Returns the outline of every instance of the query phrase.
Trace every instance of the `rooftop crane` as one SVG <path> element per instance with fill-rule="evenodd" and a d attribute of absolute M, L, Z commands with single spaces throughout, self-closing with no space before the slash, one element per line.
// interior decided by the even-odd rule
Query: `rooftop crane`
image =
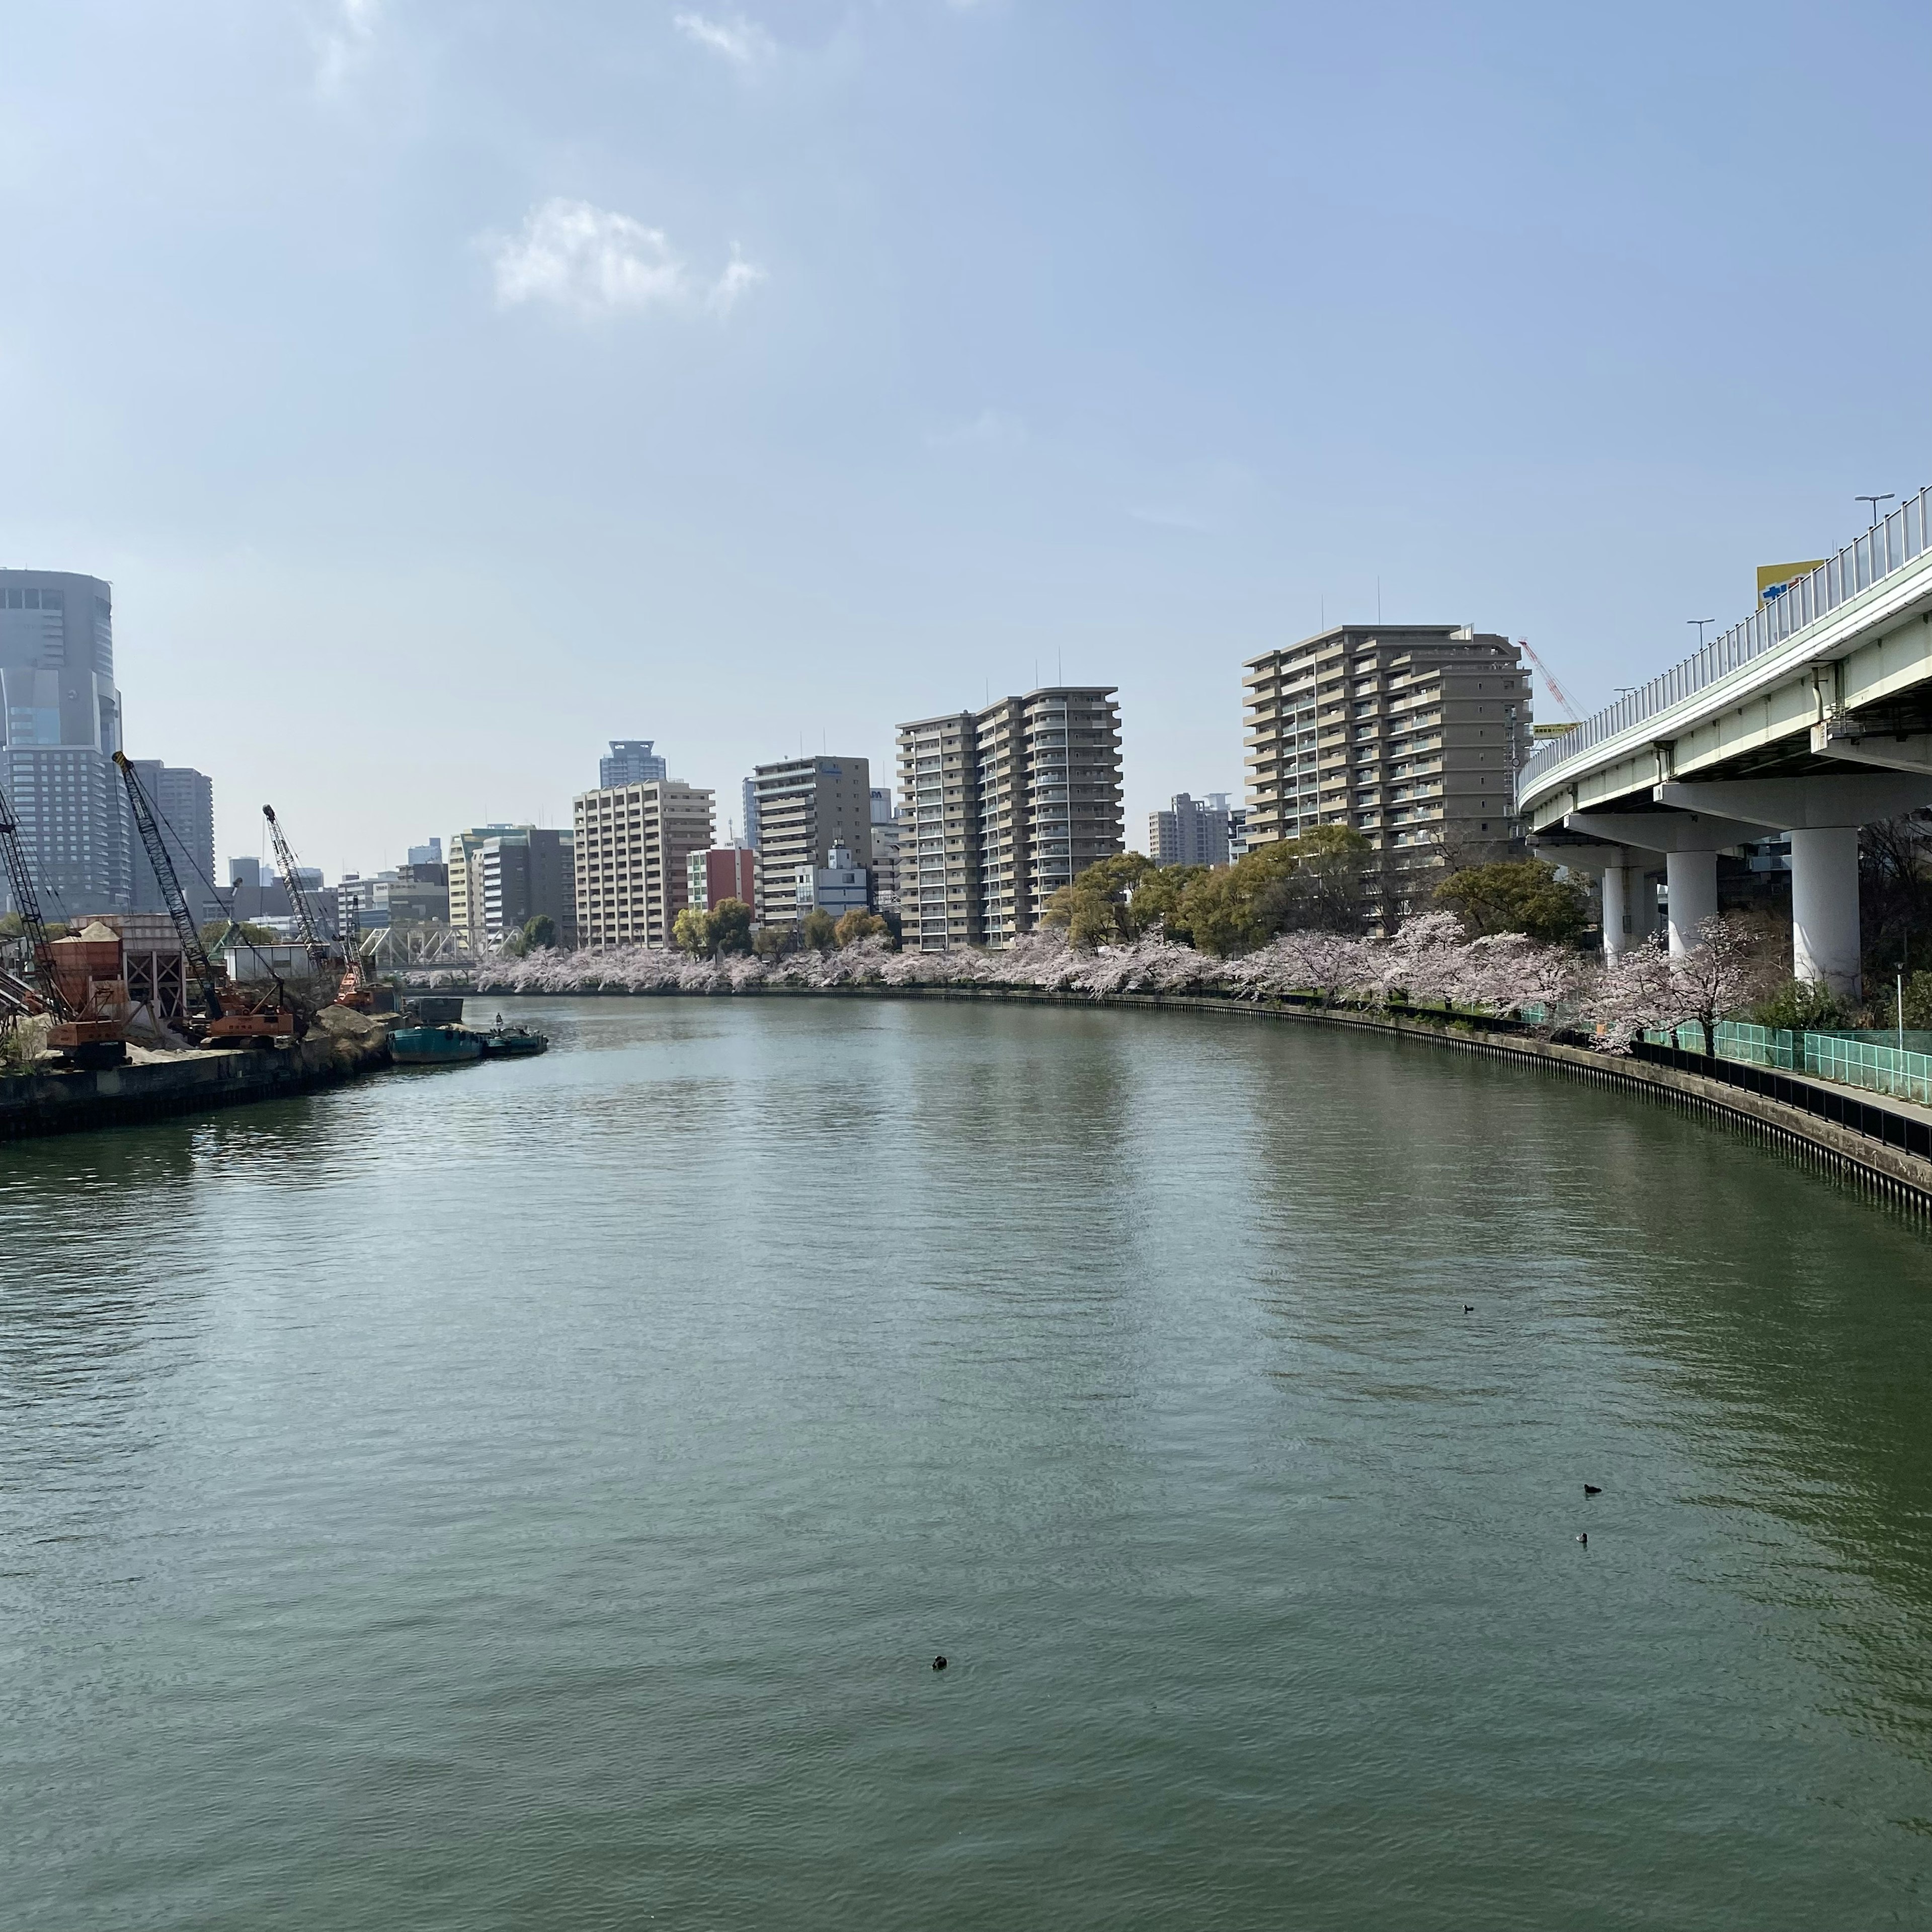
<path fill-rule="evenodd" d="M 208 1040 L 266 1040 L 295 1031 L 293 1016 L 286 1011 L 278 979 L 274 996 L 266 1003 L 242 992 L 213 964 L 201 940 L 160 830 L 158 815 L 132 764 L 122 751 L 112 754 L 126 790 L 130 811 L 182 949 L 184 961 L 196 988 L 201 1006 L 200 1030 Z"/>
<path fill-rule="evenodd" d="M 1519 647 L 1527 655 L 1558 703 L 1569 717 L 1573 724 L 1580 724 L 1582 721 L 1553 675 L 1533 650 L 1526 639 L 1518 639 Z"/>
<path fill-rule="evenodd" d="M 100 1014 L 91 996 L 77 1005 L 62 983 L 51 940 L 40 908 L 17 823 L 4 793 L 0 791 L 0 856 L 32 956 L 37 1002 L 53 1020 L 47 1043 L 78 1066 L 99 1068 L 120 1065 L 127 1058 L 123 1026 L 119 1018 Z"/>

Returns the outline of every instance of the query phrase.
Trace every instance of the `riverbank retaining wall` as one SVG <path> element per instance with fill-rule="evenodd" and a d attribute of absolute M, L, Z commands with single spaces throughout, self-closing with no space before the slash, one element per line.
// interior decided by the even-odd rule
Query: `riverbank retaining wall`
<path fill-rule="evenodd" d="M 284 1097 L 347 1080 L 389 1062 L 389 1035 L 385 1028 L 366 1031 L 335 1036 L 322 1031 L 284 1047 L 154 1055 L 119 1068 L 91 1072 L 49 1070 L 0 1078 L 0 1141 L 128 1124 Z"/>

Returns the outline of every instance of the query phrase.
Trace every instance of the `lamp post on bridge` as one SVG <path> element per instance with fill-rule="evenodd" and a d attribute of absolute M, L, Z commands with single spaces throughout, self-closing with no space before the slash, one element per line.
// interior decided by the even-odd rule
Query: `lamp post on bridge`
<path fill-rule="evenodd" d="M 1699 631 L 1698 646 L 1700 652 L 1703 644 L 1705 628 L 1717 621 L 1714 617 L 1696 620 L 1686 620 L 1687 624 L 1695 626 Z"/>
<path fill-rule="evenodd" d="M 1871 527 L 1876 527 L 1880 520 L 1878 506 L 1882 502 L 1894 500 L 1895 493 L 1884 493 L 1881 494 L 1859 494 L 1855 500 L 1871 506 Z"/>

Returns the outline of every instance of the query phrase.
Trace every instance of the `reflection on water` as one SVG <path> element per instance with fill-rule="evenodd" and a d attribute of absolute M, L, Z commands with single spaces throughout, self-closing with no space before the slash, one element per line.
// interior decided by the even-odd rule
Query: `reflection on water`
<path fill-rule="evenodd" d="M 1928 1244 L 1918 1230 L 1744 1142 L 1629 1098 L 1386 1043 L 1218 1018 L 848 1001 L 562 1001 L 530 1014 L 557 1042 L 543 1060 L 394 1076 L 320 1096 L 146 1130 L 0 1148 L 0 1623 L 16 1721 L 0 1736 L 0 1892 L 34 1928 L 826 1926 L 1815 1926 L 1912 1918 L 1932 1868 Z"/>

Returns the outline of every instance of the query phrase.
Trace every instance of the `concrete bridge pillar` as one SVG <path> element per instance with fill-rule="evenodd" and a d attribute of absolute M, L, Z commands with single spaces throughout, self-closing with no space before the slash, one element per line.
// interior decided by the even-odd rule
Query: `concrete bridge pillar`
<path fill-rule="evenodd" d="M 1626 852 L 1623 856 L 1626 862 L 1610 866 L 1604 871 L 1602 886 L 1604 948 L 1606 958 L 1613 959 L 1646 944 L 1654 927 L 1656 907 L 1652 872 L 1644 856 Z"/>
<path fill-rule="evenodd" d="M 1860 994 L 1862 955 L 1859 910 L 1858 836 L 1857 827 L 1834 827 L 1791 831 L 1794 976 L 1802 981 L 1825 984 L 1844 997 L 1856 1000 Z"/>
<path fill-rule="evenodd" d="M 1698 944 L 1697 932 L 1702 922 L 1718 916 L 1717 851 L 1714 850 L 1672 850 L 1666 854 L 1669 951 L 1674 956 L 1692 952 Z"/>

